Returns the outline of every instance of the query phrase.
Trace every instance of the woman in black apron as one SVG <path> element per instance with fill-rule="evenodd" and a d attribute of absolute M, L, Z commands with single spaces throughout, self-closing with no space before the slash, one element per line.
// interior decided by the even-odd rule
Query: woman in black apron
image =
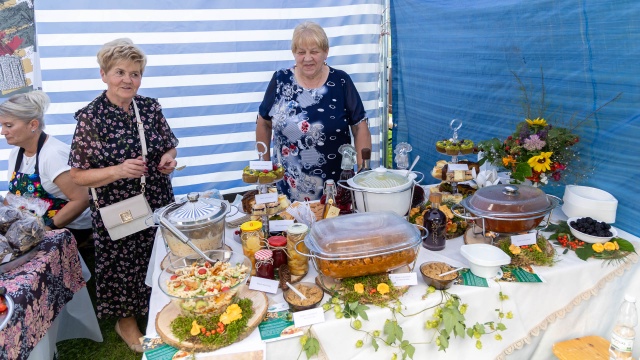
<path fill-rule="evenodd" d="M 12 151 L 9 158 L 9 192 L 19 196 L 27 195 L 37 197 L 49 203 L 48 211 L 42 216 L 47 230 L 53 230 L 67 227 L 73 233 L 80 247 L 92 244 L 91 236 L 92 232 L 88 203 L 89 199 L 87 189 L 72 183 L 69 173 L 69 167 L 66 163 L 68 159 L 69 146 L 43 132 L 44 123 L 43 116 L 49 102 L 48 96 L 39 90 L 28 93 L 15 95 L 0 105 L 0 122 L 2 126 L 2 132 L 8 144 L 16 146 Z"/>

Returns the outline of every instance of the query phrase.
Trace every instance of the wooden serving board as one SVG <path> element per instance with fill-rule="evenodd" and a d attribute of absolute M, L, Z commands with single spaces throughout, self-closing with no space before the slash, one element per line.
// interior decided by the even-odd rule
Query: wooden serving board
<path fill-rule="evenodd" d="M 578 338 L 569 340 L 554 344 L 553 347 L 553 353 L 561 360 L 580 360 L 584 359 L 599 360 L 605 360 L 609 359 L 609 355 L 608 351 L 610 343 L 602 337 L 596 336 L 585 336 L 587 337 Z"/>
<path fill-rule="evenodd" d="M 171 257 L 172 253 L 169 251 L 165 256 L 161 262 L 160 266 L 161 270 L 163 270 L 168 267 L 171 263 Z M 231 247 L 225 244 L 221 249 L 218 250 L 232 251 Z M 180 258 L 181 257 L 173 256 L 176 260 Z"/>
<path fill-rule="evenodd" d="M 342 288 L 342 283 L 340 279 L 336 279 L 325 276 L 321 274 L 318 274 L 315 279 L 315 283 L 323 289 L 323 291 L 330 295 L 335 291 L 340 292 Z M 410 267 L 406 265 L 402 267 L 391 272 L 394 273 L 406 273 L 411 272 Z M 398 288 L 401 294 L 404 294 L 409 288 L 409 286 L 402 286 Z"/>
<path fill-rule="evenodd" d="M 185 341 L 181 341 L 172 334 L 170 323 L 177 317 L 182 314 L 179 308 L 172 303 L 168 303 L 157 315 L 156 320 L 156 329 L 158 334 L 166 344 L 179 349 L 192 352 L 207 352 L 216 350 L 227 345 L 206 345 L 193 343 Z M 265 294 L 261 292 L 249 289 L 247 285 L 242 285 L 238 291 L 239 298 L 247 298 L 253 301 L 253 307 L 254 314 L 249 320 L 246 329 L 239 336 L 237 341 L 240 341 L 249 336 L 265 317 L 268 306 L 268 300 Z"/>

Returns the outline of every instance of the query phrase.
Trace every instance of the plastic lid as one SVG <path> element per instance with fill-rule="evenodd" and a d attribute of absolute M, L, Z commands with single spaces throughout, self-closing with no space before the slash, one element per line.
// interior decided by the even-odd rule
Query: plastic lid
<path fill-rule="evenodd" d="M 383 167 L 379 167 L 374 170 L 361 173 L 357 175 L 353 178 L 354 183 L 362 188 L 381 189 L 386 189 L 404 185 L 410 181 L 408 178 L 397 173 L 387 171 L 387 169 Z"/>
<path fill-rule="evenodd" d="M 414 247 L 421 243 L 420 233 L 416 227 L 394 212 L 367 212 L 341 216 L 320 221 L 314 225 L 304 241 L 306 246 L 319 258 L 331 260 L 336 259 L 351 259 L 385 254 L 400 251 Z"/>
<path fill-rule="evenodd" d="M 294 235 L 298 235 L 306 233 L 309 229 L 307 225 L 300 223 L 294 223 L 287 228 L 287 233 L 290 234 Z"/>
<path fill-rule="evenodd" d="M 498 215 L 502 214 L 511 215 L 526 215 L 539 213 L 549 211 L 557 205 L 551 201 L 541 189 L 530 186 L 522 185 L 495 185 L 479 189 L 467 200 L 463 202 L 463 206 L 476 215 Z"/>
<path fill-rule="evenodd" d="M 625 298 L 624 296 L 625 301 L 629 302 L 634 303 L 636 302 L 636 298 L 633 296 L 629 294 L 625 294 Z"/>
<path fill-rule="evenodd" d="M 286 237 L 282 236 L 272 236 L 268 238 L 268 242 L 270 246 L 277 247 L 281 247 L 286 245 L 287 241 Z"/>
<path fill-rule="evenodd" d="M 254 256 L 257 261 L 264 261 L 272 258 L 273 254 L 274 253 L 270 250 L 266 249 L 262 249 L 257 251 Z"/>
<path fill-rule="evenodd" d="M 182 226 L 201 224 L 211 222 L 215 222 L 221 219 L 226 215 L 228 207 L 227 203 L 218 199 L 208 198 L 203 198 L 201 199 L 199 194 L 195 192 L 187 194 L 187 200 L 178 208 L 172 211 L 167 215 L 167 219 L 174 224 Z"/>
<path fill-rule="evenodd" d="M 240 228 L 242 232 L 247 232 L 259 230 L 262 228 L 262 222 L 258 221 L 247 221 L 249 222 L 242 223 L 240 227 Z"/>

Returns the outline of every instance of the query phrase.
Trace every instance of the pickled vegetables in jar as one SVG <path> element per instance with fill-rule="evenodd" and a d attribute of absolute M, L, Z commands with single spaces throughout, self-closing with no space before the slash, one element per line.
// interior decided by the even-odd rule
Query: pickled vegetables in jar
<path fill-rule="evenodd" d="M 256 275 L 255 260 L 255 253 L 262 249 L 263 236 L 262 229 L 262 223 L 259 221 L 249 221 L 244 223 L 240 227 L 241 231 L 241 235 L 242 247 L 244 255 L 251 260 L 252 264 L 251 275 Z"/>
<path fill-rule="evenodd" d="M 287 228 L 287 240 L 288 264 L 291 275 L 304 276 L 308 271 L 308 257 L 300 254 L 297 252 L 299 251 L 308 255 L 309 251 L 304 242 L 300 242 L 300 241 L 304 239 L 309 229 L 308 226 L 300 223 L 295 223 Z M 299 242 L 296 252 L 296 243 Z"/>

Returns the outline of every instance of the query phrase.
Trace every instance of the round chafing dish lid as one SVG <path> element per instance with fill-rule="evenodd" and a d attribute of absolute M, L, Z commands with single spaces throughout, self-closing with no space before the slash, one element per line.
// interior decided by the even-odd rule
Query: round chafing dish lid
<path fill-rule="evenodd" d="M 365 172 L 358 174 L 353 178 L 353 182 L 360 187 L 372 189 L 386 189 L 404 185 L 411 181 L 410 179 L 397 173 L 387 171 L 387 169 L 383 167 L 379 167 L 374 170 Z"/>
<path fill-rule="evenodd" d="M 178 208 L 170 212 L 167 217 L 172 223 L 180 226 L 184 226 L 200 224 L 204 224 L 210 222 L 216 222 L 223 218 L 227 212 L 228 205 L 223 201 L 211 198 L 200 198 L 199 194 L 194 192 L 187 195 L 187 200 Z"/>
<path fill-rule="evenodd" d="M 467 205 L 468 210 L 472 212 L 490 214 L 508 214 L 518 215 L 533 214 L 550 210 L 554 205 L 549 199 L 543 191 L 535 187 L 524 185 L 510 185 L 495 185 L 482 188 L 475 192 L 463 205 Z"/>

